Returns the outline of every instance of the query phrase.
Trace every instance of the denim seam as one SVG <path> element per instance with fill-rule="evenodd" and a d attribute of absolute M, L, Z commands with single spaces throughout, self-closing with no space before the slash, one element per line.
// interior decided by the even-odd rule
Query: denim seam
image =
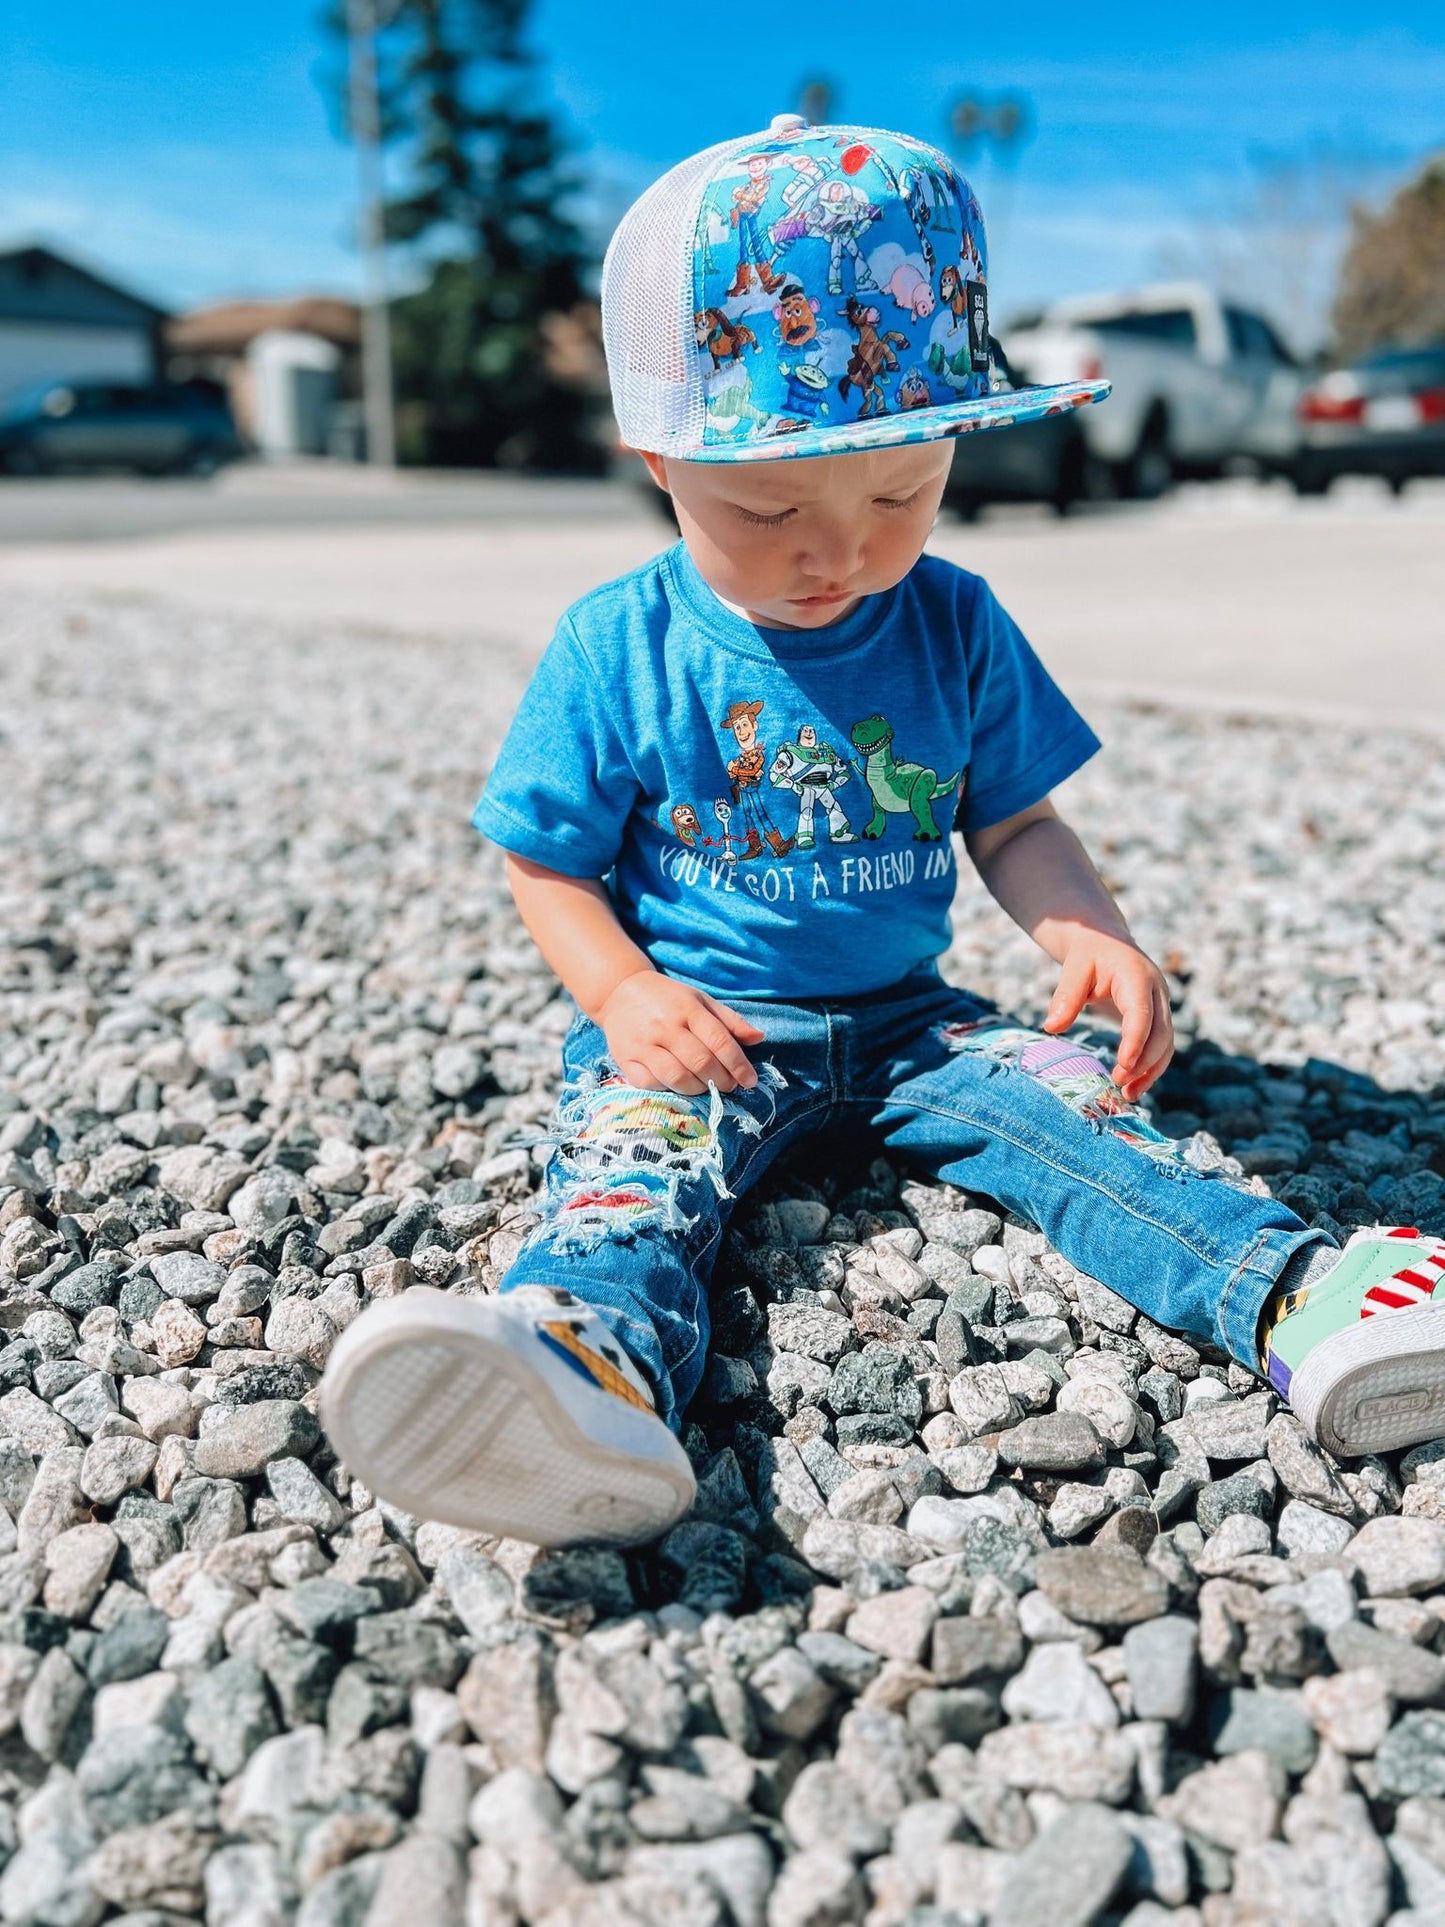
<path fill-rule="evenodd" d="M 745 1163 L 736 1171 L 727 1173 L 729 1185 L 728 1199 L 735 1203 L 740 1199 L 744 1182 L 754 1163 L 765 1148 L 770 1148 L 783 1133 L 779 1132 L 770 1136 L 763 1134 L 751 1141 Z M 696 1278 L 695 1267 L 712 1244 L 721 1241 L 725 1226 L 720 1222 L 708 1239 L 688 1260 L 688 1268 L 693 1274 L 704 1302 L 710 1302 L 711 1276 L 705 1281 Z M 680 1422 L 682 1413 L 671 1396 L 671 1382 L 674 1375 L 691 1362 L 701 1338 L 695 1336 L 693 1346 L 671 1366 L 666 1367 L 669 1380 L 669 1402 Z M 828 1099 L 814 1099 L 791 1119 L 787 1129 L 816 1110 L 830 1108 Z M 709 1317 L 709 1344 L 711 1336 Z"/>
<path fill-rule="evenodd" d="M 863 1094 L 846 1102 L 876 1104 L 891 1102 L 905 1102 L 910 1112 L 922 1112 L 985 1129 L 1018 1150 L 1034 1157 L 1061 1176 L 1083 1185 L 1139 1221 L 1164 1231 L 1196 1258 L 1217 1268 L 1226 1262 L 1217 1249 L 1203 1249 L 1177 1229 L 1149 1213 L 1133 1200 L 1121 1196 L 1095 1180 L 1057 1162 L 1034 1144 L 1009 1131 L 1001 1124 L 987 1123 L 958 1110 L 912 1098 L 900 1099 L 898 1091 L 890 1090 L 885 1099 Z M 1065 1106 L 1060 1107 L 1068 1116 L 1077 1116 Z"/>
<path fill-rule="evenodd" d="M 771 1151 L 778 1138 L 795 1125 L 817 1111 L 832 1108 L 828 1099 L 820 1098 L 809 1101 L 809 1105 L 790 1119 L 784 1131 L 752 1142 L 745 1162 L 737 1171 L 728 1174 L 731 1184 L 739 1188 L 729 1194 L 733 1203 L 741 1201 L 742 1189 L 753 1165 L 765 1149 Z M 690 1269 L 694 1268 L 711 1246 L 720 1241 L 726 1228 L 720 1222 L 708 1238 L 688 1261 Z M 702 1288 L 703 1299 L 710 1299 L 711 1273 Z"/>
<path fill-rule="evenodd" d="M 1328 1238 L 1313 1227 L 1305 1226 L 1300 1234 L 1270 1227 L 1261 1231 L 1252 1245 L 1229 1274 L 1221 1295 L 1218 1316 L 1219 1329 L 1227 1336 L 1231 1320 L 1234 1298 L 1248 1277 L 1262 1281 L 1268 1291 L 1277 1281 L 1290 1257 L 1311 1242 L 1328 1243 Z M 1254 1261 L 1262 1251 L 1274 1249 L 1274 1241 L 1281 1238 L 1290 1241 L 1273 1267 L 1258 1264 Z M 1258 1370 L 1257 1355 L 1246 1361 L 1252 1369 Z M 1253 1323 L 1258 1326 L 1258 1312 Z"/>
<path fill-rule="evenodd" d="M 835 1028 L 834 1013 L 826 1008 L 823 1013 L 826 1039 L 826 1060 L 830 1102 L 836 1104 L 842 1097 L 845 1080 L 839 1073 L 841 1027 Z"/>

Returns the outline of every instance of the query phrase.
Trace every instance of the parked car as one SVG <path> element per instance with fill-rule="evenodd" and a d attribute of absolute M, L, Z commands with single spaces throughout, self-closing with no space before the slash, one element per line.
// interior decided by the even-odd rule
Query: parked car
<path fill-rule="evenodd" d="M 1113 491 L 1113 478 L 1107 465 L 1090 450 L 1081 422 L 1083 409 L 1002 429 L 957 437 L 944 499 L 946 505 L 965 520 L 971 520 L 987 502 L 1050 502 L 1061 515 L 1080 500 L 1106 499 Z M 990 336 L 993 387 L 996 392 L 1027 385 L 1014 372 L 1000 342 Z"/>
<path fill-rule="evenodd" d="M 1163 492 L 1177 476 L 1217 476 L 1227 462 L 1244 457 L 1266 472 L 1290 472 L 1300 437 L 1295 409 L 1304 381 L 1292 357 L 1264 316 L 1221 300 L 1203 284 L 1169 282 L 1120 293 L 1072 298 L 1050 308 L 1035 325 L 1008 333 L 1008 353 L 1019 384 L 1049 384 L 1108 376 L 1114 391 L 1106 404 L 1078 411 L 1085 453 L 1106 467 L 1118 494 L 1147 499 Z"/>
<path fill-rule="evenodd" d="M 1328 374 L 1305 390 L 1298 404 L 1301 438 L 1292 473 L 1296 488 L 1304 494 L 1322 493 L 1338 474 L 1361 473 L 1383 476 L 1397 493 L 1414 476 L 1445 474 L 1445 341 L 1417 348 L 1384 350 Z"/>
<path fill-rule="evenodd" d="M 243 451 L 224 391 L 210 382 L 144 385 L 94 381 L 32 383 L 0 401 L 0 466 L 13 475 L 123 467 L 143 472 L 208 474 Z"/>

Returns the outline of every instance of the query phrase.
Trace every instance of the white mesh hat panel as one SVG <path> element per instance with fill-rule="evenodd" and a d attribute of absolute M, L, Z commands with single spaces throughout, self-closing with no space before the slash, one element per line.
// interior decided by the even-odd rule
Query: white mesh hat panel
<path fill-rule="evenodd" d="M 602 270 L 601 299 L 604 341 L 614 412 L 623 444 L 663 454 L 695 446 L 701 439 L 706 419 L 706 399 L 698 369 L 694 332 L 694 242 L 701 198 L 716 166 L 728 156 L 770 137 L 763 132 L 721 142 L 685 160 L 658 179 L 628 210 L 609 243 Z"/>

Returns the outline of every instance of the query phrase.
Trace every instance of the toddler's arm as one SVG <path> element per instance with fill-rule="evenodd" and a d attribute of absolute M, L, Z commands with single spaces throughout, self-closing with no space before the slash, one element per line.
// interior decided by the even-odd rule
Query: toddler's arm
<path fill-rule="evenodd" d="M 756 1074 L 740 1044 L 762 1042 L 764 1032 L 721 1002 L 660 972 L 623 930 L 600 881 L 570 877 L 510 853 L 506 857 L 507 878 L 517 910 L 542 955 L 585 1014 L 604 1030 L 612 1058 L 629 1082 L 646 1089 L 667 1088 L 684 1095 L 699 1095 L 711 1081 L 724 1091 L 756 1085 Z"/>
<path fill-rule="evenodd" d="M 1159 968 L 1136 946 L 1121 912 L 1078 839 L 1047 798 L 999 824 L 965 834 L 965 846 L 986 887 L 1006 911 L 1062 968 L 1044 1028 L 1052 1033 L 1068 1029 L 1089 1002 L 1112 1006 L 1122 1024 L 1114 1076 L 1126 1098 L 1134 1101 L 1163 1073 L 1174 1051 L 1168 987 Z"/>

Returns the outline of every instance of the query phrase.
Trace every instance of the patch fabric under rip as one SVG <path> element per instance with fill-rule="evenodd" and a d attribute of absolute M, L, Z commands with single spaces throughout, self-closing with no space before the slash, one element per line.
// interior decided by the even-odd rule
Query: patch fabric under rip
<path fill-rule="evenodd" d="M 734 1095 L 721 1093 L 714 1084 L 696 1097 L 637 1088 L 618 1075 L 586 1071 L 560 1101 L 551 1131 L 541 1140 L 552 1144 L 543 1217 L 525 1242 L 528 1247 L 544 1242 L 555 1251 L 591 1249 L 605 1239 L 655 1227 L 683 1233 L 698 1221 L 679 1203 L 679 1191 L 687 1181 L 705 1177 L 720 1198 L 729 1197 L 718 1134 L 726 1118 L 744 1135 L 759 1136 L 776 1109 L 776 1093 L 787 1081 L 771 1062 L 758 1067 L 758 1087 L 769 1099 L 768 1117 L 756 1118 Z"/>
<path fill-rule="evenodd" d="M 1126 1099 L 1106 1069 L 1100 1053 L 1113 1050 L 1112 1040 L 1100 1038 L 1095 1049 L 1093 1034 L 1055 1037 L 991 1016 L 939 1026 L 938 1039 L 953 1053 L 975 1053 L 995 1064 L 1031 1076 L 1096 1130 L 1105 1130 L 1155 1162 L 1165 1173 L 1216 1176 L 1241 1188 L 1249 1188 L 1236 1161 L 1226 1157 L 1212 1138 L 1201 1132 L 1184 1139 L 1171 1138 L 1158 1130 L 1142 1107 Z"/>

